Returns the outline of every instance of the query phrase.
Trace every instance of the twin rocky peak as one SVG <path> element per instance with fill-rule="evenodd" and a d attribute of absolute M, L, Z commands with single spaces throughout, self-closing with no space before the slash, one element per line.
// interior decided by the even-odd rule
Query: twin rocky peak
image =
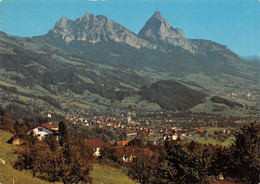
<path fill-rule="evenodd" d="M 113 21 L 102 15 L 95 15 L 87 13 L 82 17 L 74 21 L 67 18 L 63 16 L 48 33 L 44 36 L 44 40 L 55 40 L 59 42 L 63 41 L 67 44 L 77 41 L 78 42 L 86 42 L 94 44 L 101 42 L 107 42 L 111 41 L 126 44 L 132 47 L 139 49 L 139 48 L 156 49 L 163 51 L 167 50 L 164 48 L 179 47 L 192 53 L 195 53 L 197 49 L 196 45 L 192 44 L 189 40 L 185 38 L 182 30 L 173 28 L 167 20 L 163 18 L 160 12 L 155 12 L 153 16 L 147 21 L 145 25 L 140 31 L 138 35 L 132 32 L 121 25 Z"/>

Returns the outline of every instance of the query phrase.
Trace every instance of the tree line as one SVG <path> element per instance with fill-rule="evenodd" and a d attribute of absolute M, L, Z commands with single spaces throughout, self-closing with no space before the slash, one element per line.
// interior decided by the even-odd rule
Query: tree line
<path fill-rule="evenodd" d="M 169 183 L 215 183 L 215 178 L 221 174 L 225 177 L 236 178 L 239 180 L 254 184 L 259 183 L 260 163 L 260 152 L 259 129 L 259 124 L 255 123 L 245 123 L 235 134 L 235 140 L 230 147 L 225 147 L 217 145 L 209 145 L 192 142 L 188 143 L 184 143 L 179 140 L 173 141 L 171 140 L 167 141 L 162 145 L 157 146 L 151 145 L 150 147 L 156 154 L 152 156 L 148 157 L 144 154 L 140 154 L 135 157 L 132 163 L 129 164 L 128 176 L 134 180 L 143 184 L 152 183 L 158 184 Z"/>

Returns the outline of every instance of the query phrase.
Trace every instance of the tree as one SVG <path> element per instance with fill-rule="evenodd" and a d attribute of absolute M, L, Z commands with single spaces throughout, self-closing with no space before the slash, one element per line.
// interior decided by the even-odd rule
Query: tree
<path fill-rule="evenodd" d="M 113 161 L 114 162 L 119 162 L 120 158 L 121 160 L 121 155 L 116 151 L 115 150 L 112 145 L 111 145 L 108 143 L 102 148 L 101 153 L 101 158 L 104 159 L 109 159 Z"/>
<path fill-rule="evenodd" d="M 232 154 L 230 148 L 220 146 L 216 145 L 217 146 L 212 146 L 213 151 L 211 161 L 211 165 L 209 168 L 209 172 L 213 175 L 218 176 L 221 172 L 225 176 L 229 175 L 230 171 L 230 167 L 233 163 L 232 160 Z"/>
<path fill-rule="evenodd" d="M 128 142 L 129 147 L 130 145 L 135 146 L 142 148 L 143 146 L 144 148 L 144 142 L 142 138 L 135 138 L 131 140 Z"/>
<path fill-rule="evenodd" d="M 44 170 L 42 168 L 43 166 L 42 161 L 43 163 L 46 159 L 46 155 L 48 159 L 49 157 L 45 154 L 48 150 L 48 146 L 47 148 L 45 143 L 39 141 L 34 144 L 30 144 L 29 146 L 24 146 L 19 149 L 18 154 L 18 159 L 15 163 L 15 168 L 20 170 L 24 169 L 31 170 L 33 177 L 38 173 L 40 173 Z"/>
<path fill-rule="evenodd" d="M 183 145 L 178 141 L 167 141 L 165 144 L 166 153 L 164 157 L 161 168 L 161 172 L 163 172 L 163 178 L 169 183 L 173 182 L 178 183 L 213 183 L 212 178 L 209 174 L 207 169 L 210 164 L 210 157 L 209 159 L 210 154 L 207 153 L 207 150 L 194 150 L 191 152 Z"/>
<path fill-rule="evenodd" d="M 63 146 L 69 139 L 68 133 L 68 129 L 66 123 L 62 120 L 61 122 L 60 120 L 59 127 L 59 132 L 61 136 L 60 141 L 60 145 Z"/>
<path fill-rule="evenodd" d="M 44 141 L 49 145 L 51 150 L 55 152 L 56 151 L 58 150 L 59 146 L 59 142 L 57 140 L 56 136 L 54 136 L 50 134 L 51 135 L 48 135 Z"/>
<path fill-rule="evenodd" d="M 60 165 L 61 163 L 60 167 L 59 176 L 61 181 L 65 184 L 71 184 L 76 183 L 83 182 L 87 183 L 92 181 L 92 179 L 90 176 L 90 171 L 92 170 L 93 158 L 92 152 L 83 142 L 77 143 L 78 145 L 77 147 L 74 141 L 74 143 L 70 141 L 63 147 L 58 158 Z"/>
<path fill-rule="evenodd" d="M 235 134 L 235 138 L 236 138 L 233 144 L 232 145 L 234 163 L 232 168 L 233 172 L 238 177 L 243 178 L 252 183 L 258 183 L 259 181 L 260 165 L 260 143 L 258 135 L 259 133 L 259 124 L 257 125 L 255 121 L 254 123 L 247 123 L 242 126 Z"/>
<path fill-rule="evenodd" d="M 140 153 L 134 158 L 132 163 L 130 163 L 130 165 L 128 169 L 128 175 L 134 180 L 142 184 L 151 183 L 156 183 L 157 177 L 156 172 L 157 174 L 158 161 L 158 157 L 157 155 L 149 156 L 143 153 Z"/>
<path fill-rule="evenodd" d="M 44 179 L 50 182 L 58 182 L 60 181 L 66 184 L 70 184 L 83 182 L 87 183 L 92 181 L 90 176 L 90 172 L 92 169 L 93 159 L 92 150 L 84 144 L 83 140 L 76 139 L 76 141 L 69 141 L 62 147 L 54 151 L 50 147 L 49 145 L 42 141 L 39 141 L 34 144 L 30 144 L 29 146 L 24 146 L 18 153 L 18 159 L 15 165 L 16 168 L 21 170 L 24 169 L 31 170 L 33 176 L 39 176 Z"/>
<path fill-rule="evenodd" d="M 58 127 L 59 125 L 59 131 L 61 135 L 65 135 L 68 134 L 68 129 L 66 124 L 65 121 L 61 120 L 63 121 L 60 121 Z"/>
<path fill-rule="evenodd" d="M 2 130 L 12 132 L 10 133 L 14 132 L 14 128 L 11 122 L 11 121 L 7 116 L 6 110 L 1 107 L 3 106 L 0 106 L 0 129 Z"/>

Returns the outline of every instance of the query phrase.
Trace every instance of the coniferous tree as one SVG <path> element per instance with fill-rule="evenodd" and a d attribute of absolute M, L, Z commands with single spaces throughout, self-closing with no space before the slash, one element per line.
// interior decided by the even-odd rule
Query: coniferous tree
<path fill-rule="evenodd" d="M 69 140 L 68 129 L 66 123 L 62 120 L 61 122 L 60 120 L 59 127 L 59 132 L 61 137 L 60 138 L 60 145 L 62 146 Z"/>

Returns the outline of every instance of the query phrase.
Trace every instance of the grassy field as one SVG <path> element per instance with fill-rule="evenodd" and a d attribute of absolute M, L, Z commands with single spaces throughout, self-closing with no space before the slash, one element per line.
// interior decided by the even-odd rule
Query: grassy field
<path fill-rule="evenodd" d="M 17 89 L 17 90 L 28 94 L 32 92 L 31 91 L 27 89 L 20 87 L 9 83 L 3 82 L 5 81 L 0 81 L 0 85 L 6 86 L 9 87 L 13 87 Z"/>
<path fill-rule="evenodd" d="M 32 99 L 24 96 L 18 95 L 19 99 L 25 101 L 30 101 Z"/>
<path fill-rule="evenodd" d="M 91 107 L 89 106 L 88 105 L 77 102 L 71 102 L 70 105 L 72 105 L 85 109 L 87 109 Z"/>
<path fill-rule="evenodd" d="M 80 79 L 81 78 L 84 82 L 88 83 L 93 84 L 95 84 L 95 83 L 92 79 L 88 78 L 78 75 Z"/>
<path fill-rule="evenodd" d="M 95 164 L 94 169 L 91 173 L 91 177 L 93 177 L 93 180 L 94 184 L 131 184 L 135 184 L 135 182 L 128 178 L 121 169 L 117 169 L 106 165 Z"/>
<path fill-rule="evenodd" d="M 138 95 L 134 96 L 130 96 L 125 98 L 120 102 L 116 102 L 116 104 L 115 105 L 120 108 L 121 107 L 127 107 L 131 105 L 132 106 L 136 107 L 138 109 L 155 110 L 153 111 L 160 110 L 161 110 L 161 108 L 158 104 L 149 102 L 145 100 L 140 101 L 139 98 L 141 97 Z"/>
<path fill-rule="evenodd" d="M 214 133 L 214 131 L 221 131 L 227 128 L 212 127 L 210 128 L 204 129 L 207 130 L 206 137 L 201 137 L 200 135 L 196 134 L 192 136 L 193 140 L 200 143 L 207 144 L 211 144 L 215 145 L 218 144 L 224 146 L 230 146 L 234 139 L 234 137 L 233 136 L 227 137 L 229 138 L 224 141 L 226 142 L 222 142 L 216 139 L 211 138 L 213 137 L 208 137 L 209 134 L 213 135 Z"/>
<path fill-rule="evenodd" d="M 33 178 L 31 173 L 28 171 L 22 170 L 24 171 L 20 171 L 13 168 L 12 164 L 17 158 L 14 152 L 17 148 L 17 146 L 11 145 L 6 142 L 12 137 L 12 134 L 1 131 L 0 132 L 0 159 L 1 159 L 5 160 L 6 164 L 5 165 L 1 163 L 0 164 L 0 183 L 3 184 L 11 184 L 14 178 L 15 184 L 48 184 L 49 182 L 44 181 L 38 178 Z M 121 169 L 118 169 L 104 165 L 96 164 L 95 166 L 94 164 L 94 169 L 91 173 L 91 176 L 93 179 L 94 184 L 132 184 L 136 183 L 129 179 Z M 59 182 L 56 182 L 56 184 L 59 184 Z"/>
<path fill-rule="evenodd" d="M 6 143 L 12 136 L 12 134 L 1 131 L 0 132 L 0 159 L 2 159 L 6 161 L 5 165 L 1 163 L 0 164 L 0 183 L 3 184 L 11 184 L 14 178 L 15 184 L 47 184 L 48 182 L 43 181 L 38 178 L 33 178 L 31 173 L 28 171 L 19 171 L 15 169 L 12 167 L 12 163 L 17 159 L 16 155 L 14 154 L 14 150 L 18 148 L 17 147 Z"/>

